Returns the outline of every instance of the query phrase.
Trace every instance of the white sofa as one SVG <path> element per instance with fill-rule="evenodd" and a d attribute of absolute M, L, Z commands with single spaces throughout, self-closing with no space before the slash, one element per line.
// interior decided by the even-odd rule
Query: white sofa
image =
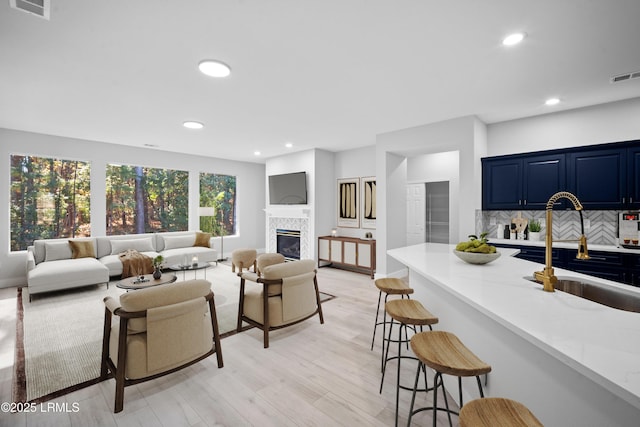
<path fill-rule="evenodd" d="M 45 292 L 96 284 L 107 283 L 111 277 L 116 277 L 122 275 L 122 263 L 117 255 L 129 249 L 133 249 L 152 258 L 161 254 L 164 258 L 163 267 L 167 267 L 174 264 L 181 264 L 186 256 L 189 261 L 196 255 L 200 262 L 213 262 L 217 260 L 217 254 L 209 238 L 209 247 L 195 246 L 196 238 L 196 231 L 170 232 L 70 239 L 37 240 L 28 248 L 27 267 L 27 281 L 30 295 Z M 89 241 L 93 246 L 95 257 L 73 258 L 69 240 L 78 241 Z"/>

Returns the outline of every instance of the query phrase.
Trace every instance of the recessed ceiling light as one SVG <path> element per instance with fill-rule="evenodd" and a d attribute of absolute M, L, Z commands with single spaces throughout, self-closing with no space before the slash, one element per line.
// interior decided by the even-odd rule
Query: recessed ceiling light
<path fill-rule="evenodd" d="M 545 101 L 545 105 L 550 106 L 556 105 L 560 103 L 560 99 L 556 98 L 550 98 Z"/>
<path fill-rule="evenodd" d="M 506 46 L 512 46 L 517 44 L 521 42 L 525 37 L 525 33 L 513 33 L 504 38 L 502 43 Z"/>
<path fill-rule="evenodd" d="M 259 151 L 254 151 L 254 155 L 256 156 L 260 156 L 261 154 L 261 152 Z"/>
<path fill-rule="evenodd" d="M 201 72 L 211 77 L 221 78 L 229 76 L 231 72 L 231 70 L 229 66 L 219 61 L 215 60 L 202 60 L 198 66 Z"/>
<path fill-rule="evenodd" d="M 144 146 L 146 147 L 155 148 L 159 147 L 159 146 L 155 144 L 145 143 Z"/>
<path fill-rule="evenodd" d="M 201 129 L 205 126 L 202 123 L 194 121 L 185 121 L 183 124 L 184 127 L 190 129 Z"/>
<path fill-rule="evenodd" d="M 293 146 L 293 144 L 289 142 L 290 143 L 286 143 L 285 146 L 287 148 L 292 148 Z"/>

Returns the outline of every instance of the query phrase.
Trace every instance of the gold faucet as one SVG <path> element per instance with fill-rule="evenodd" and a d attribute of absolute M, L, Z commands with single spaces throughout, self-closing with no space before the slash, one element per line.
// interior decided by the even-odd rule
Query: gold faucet
<path fill-rule="evenodd" d="M 571 193 L 563 191 L 558 192 L 551 196 L 546 205 L 546 220 L 545 243 L 545 267 L 543 271 L 534 272 L 535 281 L 542 282 L 544 291 L 550 292 L 554 292 L 554 285 L 557 281 L 552 264 L 552 245 L 553 241 L 552 232 L 552 212 L 554 203 L 561 198 L 566 198 L 571 201 L 576 211 L 580 212 L 581 232 L 581 236 L 576 240 L 557 240 L 560 241 L 579 241 L 578 252 L 576 258 L 584 260 L 589 259 L 587 247 L 587 240 L 584 231 L 584 225 L 582 212 L 583 207 L 577 197 Z"/>

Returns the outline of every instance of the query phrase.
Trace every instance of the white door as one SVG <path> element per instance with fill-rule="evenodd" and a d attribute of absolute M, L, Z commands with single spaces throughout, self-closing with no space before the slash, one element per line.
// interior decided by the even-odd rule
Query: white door
<path fill-rule="evenodd" d="M 407 245 L 413 245 L 423 243 L 426 241 L 426 198 L 425 183 L 419 184 L 409 184 L 406 189 L 407 197 Z"/>

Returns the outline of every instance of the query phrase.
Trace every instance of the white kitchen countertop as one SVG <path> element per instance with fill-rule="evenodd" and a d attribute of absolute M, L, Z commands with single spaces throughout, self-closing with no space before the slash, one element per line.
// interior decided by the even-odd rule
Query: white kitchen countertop
<path fill-rule="evenodd" d="M 418 245 L 388 250 L 387 254 L 443 289 L 575 370 L 599 384 L 640 410 L 640 314 L 614 309 L 559 291 L 553 293 L 543 292 L 541 286 L 523 278 L 540 269 L 540 265 L 513 257 L 519 250 L 504 248 L 497 249 L 503 255 L 494 262 L 484 265 L 473 265 L 465 263 L 452 253 L 455 245 L 425 243 Z M 556 277 L 573 276 L 640 294 L 640 289 L 562 269 L 555 269 Z M 504 243 L 526 244 L 526 241 L 516 241 L 504 240 Z M 501 239 L 491 239 L 492 243 L 501 243 Z"/>

